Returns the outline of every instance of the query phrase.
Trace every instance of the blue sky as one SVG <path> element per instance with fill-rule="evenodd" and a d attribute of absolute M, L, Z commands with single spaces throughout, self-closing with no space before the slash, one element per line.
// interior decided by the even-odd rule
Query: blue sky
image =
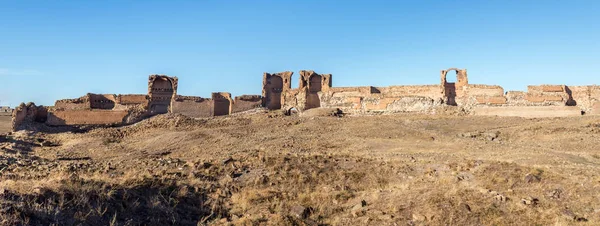
<path fill-rule="evenodd" d="M 297 1 L 211 1 L 12 1 L 0 1 L 0 105 L 13 105 L 30 101 L 51 106 L 56 99 L 79 97 L 87 93 L 146 93 L 148 74 L 166 74 L 180 77 L 179 94 L 209 97 L 211 92 L 226 91 L 236 95 L 261 93 L 262 72 L 295 71 L 294 81 L 299 70 L 312 69 L 319 73 L 333 73 L 333 86 L 382 86 L 412 84 L 438 84 L 440 70 L 451 67 L 468 68 L 470 84 L 499 84 L 507 90 L 525 90 L 528 84 L 556 84 L 579 85 L 600 83 L 597 68 L 600 58 L 600 0 L 554 1 L 517 0 L 461 1 L 432 0 L 392 1 L 319 1 L 315 0 Z"/>

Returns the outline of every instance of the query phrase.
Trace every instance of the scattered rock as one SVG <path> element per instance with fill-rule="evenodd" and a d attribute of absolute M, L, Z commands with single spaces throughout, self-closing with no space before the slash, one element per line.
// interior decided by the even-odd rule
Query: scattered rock
<path fill-rule="evenodd" d="M 422 222 L 426 221 L 426 216 L 416 213 L 412 215 L 412 220 L 415 222 Z"/>
<path fill-rule="evenodd" d="M 523 198 L 521 201 L 521 203 L 525 205 L 529 205 L 534 206 L 538 204 L 539 200 L 536 198 L 530 197 L 526 197 L 528 198 Z"/>
<path fill-rule="evenodd" d="M 551 191 L 548 194 L 548 196 L 552 199 L 560 199 L 563 191 L 560 189 L 555 189 Z"/>
<path fill-rule="evenodd" d="M 309 217 L 312 212 L 311 208 L 308 208 L 303 206 L 297 205 L 298 206 L 293 206 L 290 211 L 290 213 L 291 215 L 300 219 L 305 219 Z"/>
<path fill-rule="evenodd" d="M 582 222 L 586 222 L 589 220 L 587 219 L 579 216 L 575 214 L 575 213 L 568 209 L 566 209 L 562 211 L 562 213 L 563 217 L 569 220 L 574 221 Z"/>
<path fill-rule="evenodd" d="M 527 183 L 536 183 L 541 181 L 541 178 L 539 176 L 531 174 L 528 174 L 524 177 L 524 181 Z"/>
<path fill-rule="evenodd" d="M 234 161 L 236 161 L 231 157 L 230 157 L 225 160 L 223 162 L 224 165 L 228 164 Z"/>
<path fill-rule="evenodd" d="M 366 215 L 366 213 L 367 209 L 363 206 L 363 203 L 362 203 L 354 206 L 351 211 L 353 217 L 360 217 Z"/>
<path fill-rule="evenodd" d="M 468 212 L 472 212 L 470 205 L 469 205 L 465 203 L 461 204 L 461 207 Z"/>

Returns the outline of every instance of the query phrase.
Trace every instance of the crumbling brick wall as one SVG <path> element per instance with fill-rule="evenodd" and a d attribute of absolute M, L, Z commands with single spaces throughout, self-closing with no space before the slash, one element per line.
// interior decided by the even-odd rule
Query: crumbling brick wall
<path fill-rule="evenodd" d="M 119 125 L 124 124 L 125 118 L 130 113 L 126 110 L 71 110 L 69 111 L 54 111 L 48 112 L 46 124 L 52 126 L 59 126 L 82 125 Z"/>
<path fill-rule="evenodd" d="M 39 123 L 43 123 L 47 121 L 48 108 L 43 106 L 37 106 L 33 103 L 24 104 L 26 103 L 21 103 L 12 113 L 11 125 L 12 131 L 16 131 L 21 129 L 22 127 L 35 122 Z"/>
<path fill-rule="evenodd" d="M 280 109 L 285 105 L 284 100 L 282 97 L 285 92 L 291 90 L 291 78 L 294 72 L 288 71 L 277 73 L 272 74 L 264 72 L 263 77 L 263 86 L 262 90 L 263 102 L 263 106 L 271 110 Z"/>
<path fill-rule="evenodd" d="M 213 100 L 209 98 L 196 97 L 192 96 L 182 96 L 178 95 L 174 100 L 172 104 L 172 112 L 182 114 L 187 116 L 196 118 L 205 117 L 211 117 L 213 113 Z"/>
<path fill-rule="evenodd" d="M 548 106 L 552 105 L 553 106 L 563 106 L 567 104 L 567 102 L 570 98 L 566 91 L 564 85 L 529 85 L 528 88 L 526 99 L 529 103 L 527 104 L 533 105 Z"/>
<path fill-rule="evenodd" d="M 123 105 L 139 105 L 137 104 L 143 105 L 147 105 L 148 103 L 148 95 L 134 94 L 129 94 L 123 95 L 119 94 L 116 99 L 118 104 Z"/>
<path fill-rule="evenodd" d="M 303 92 L 304 98 L 300 98 L 306 101 L 303 105 L 303 109 L 307 109 L 316 108 L 320 107 L 320 102 L 319 92 L 328 92 L 332 85 L 332 74 L 319 74 L 311 70 L 301 70 L 299 74 L 300 74 L 299 87 L 300 92 Z"/>
<path fill-rule="evenodd" d="M 89 95 L 86 95 L 81 97 L 73 99 L 66 99 L 58 100 L 56 101 L 54 106 L 56 109 L 67 110 L 78 110 L 91 109 L 90 98 L 89 100 Z"/>
<path fill-rule="evenodd" d="M 231 95 L 230 93 L 220 92 L 216 93 L 212 93 L 213 105 L 213 116 L 218 116 L 229 115 L 231 111 L 232 102 Z"/>
<path fill-rule="evenodd" d="M 95 94 L 89 93 L 88 95 L 91 109 L 100 109 L 109 110 L 114 108 L 116 104 L 116 95 L 112 94 Z"/>
<path fill-rule="evenodd" d="M 262 103 L 262 97 L 259 95 L 241 95 L 243 96 L 238 96 L 234 98 L 233 104 L 231 108 L 231 113 L 236 113 L 246 111 L 260 107 Z"/>

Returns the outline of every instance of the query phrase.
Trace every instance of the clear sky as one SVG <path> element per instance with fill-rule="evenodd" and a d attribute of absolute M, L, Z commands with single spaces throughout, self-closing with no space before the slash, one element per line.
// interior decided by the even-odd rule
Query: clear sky
<path fill-rule="evenodd" d="M 295 71 L 295 81 L 299 70 L 312 69 L 319 73 L 332 73 L 334 86 L 382 86 L 412 84 L 439 84 L 439 71 L 451 67 L 468 68 L 470 84 L 499 84 L 507 90 L 525 90 L 528 84 L 556 84 L 579 85 L 600 83 L 598 68 L 600 61 L 600 0 L 502 0 L 452 1 L 448 0 L 342 1 L 309 0 L 301 1 L 275 0 L 231 1 L 219 0 L 175 1 L 134 1 L 114 0 L 92 1 L 0 1 L 0 105 L 12 105 L 32 101 L 38 104 L 51 105 L 57 99 L 78 97 L 88 93 L 146 93 L 148 74 L 166 74 L 180 77 L 179 94 L 209 97 L 211 92 L 226 91 L 236 95 L 261 93 L 262 72 Z"/>

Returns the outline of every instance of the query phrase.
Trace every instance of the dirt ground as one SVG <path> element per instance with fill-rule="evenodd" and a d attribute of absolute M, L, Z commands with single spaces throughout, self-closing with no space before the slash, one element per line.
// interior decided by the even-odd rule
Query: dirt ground
<path fill-rule="evenodd" d="M 11 116 L 0 116 L 0 134 L 3 133 L 9 132 L 11 129 Z"/>
<path fill-rule="evenodd" d="M 345 117 L 321 116 L 286 116 L 273 112 L 259 112 L 209 119 L 193 119 L 178 115 L 161 115 L 130 126 L 73 132 L 15 132 L 0 138 L 0 224 L 120 225 L 435 225 L 600 225 L 600 117 L 585 116 L 579 117 L 535 119 L 466 116 L 400 115 Z"/>

